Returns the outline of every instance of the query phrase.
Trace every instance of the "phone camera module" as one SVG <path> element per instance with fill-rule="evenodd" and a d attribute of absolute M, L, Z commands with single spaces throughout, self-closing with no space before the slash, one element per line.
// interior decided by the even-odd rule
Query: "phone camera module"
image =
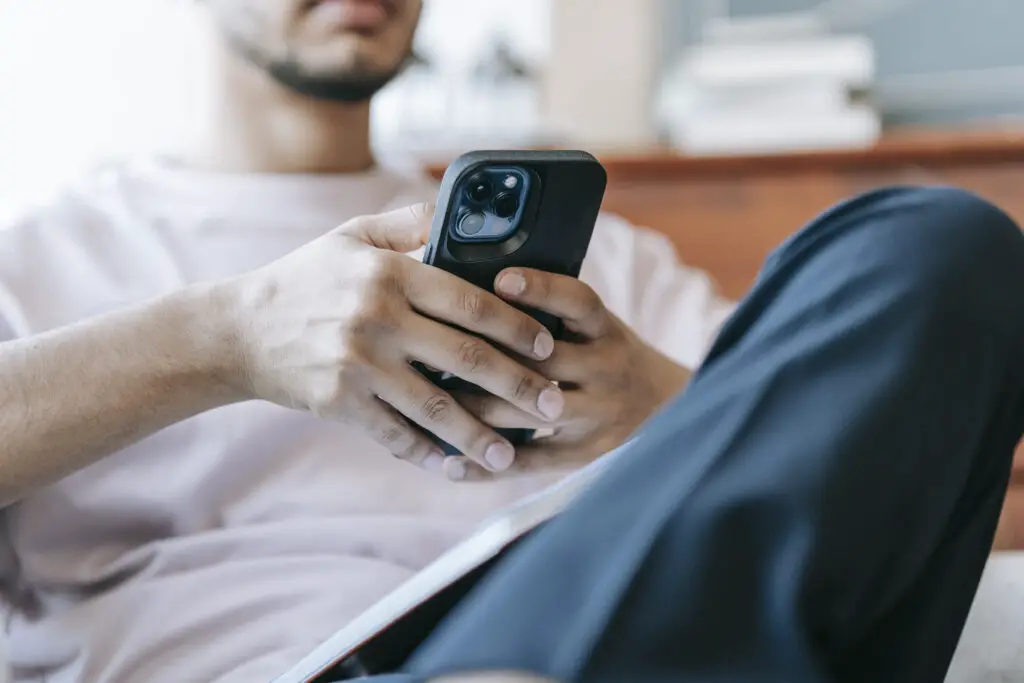
<path fill-rule="evenodd" d="M 510 193 L 502 193 L 496 197 L 493 205 L 493 209 L 496 216 L 503 219 L 508 219 L 514 217 L 519 207 L 519 199 L 517 195 Z"/>
<path fill-rule="evenodd" d="M 492 197 L 492 186 L 488 179 L 481 177 L 476 177 L 470 181 L 467 187 L 467 195 L 472 202 L 481 203 L 487 202 Z"/>
<path fill-rule="evenodd" d="M 478 212 L 470 212 L 463 215 L 460 219 L 458 225 L 459 232 L 464 236 L 470 237 L 478 234 L 484 227 L 486 223 L 486 216 Z"/>

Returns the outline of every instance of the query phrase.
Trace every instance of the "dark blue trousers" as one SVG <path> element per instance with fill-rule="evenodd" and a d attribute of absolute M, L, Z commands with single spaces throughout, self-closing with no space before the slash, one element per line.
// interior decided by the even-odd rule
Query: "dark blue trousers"
<path fill-rule="evenodd" d="M 1024 237 L 1009 217 L 975 196 L 959 190 L 899 188 L 871 192 L 828 211 L 778 249 L 768 261 L 756 286 L 733 316 L 687 390 L 644 427 L 638 440 L 576 504 L 514 551 L 416 653 L 406 673 L 373 681 L 421 681 L 438 674 L 486 670 L 535 672 L 568 683 L 941 683 L 959 638 L 996 526 L 1014 450 L 1024 427 Z"/>

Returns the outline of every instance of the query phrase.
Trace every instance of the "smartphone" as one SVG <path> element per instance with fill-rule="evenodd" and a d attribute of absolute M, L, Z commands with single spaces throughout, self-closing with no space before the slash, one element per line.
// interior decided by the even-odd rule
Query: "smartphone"
<path fill-rule="evenodd" d="M 596 158 L 583 151 L 554 150 L 548 151 L 477 151 L 462 155 L 449 166 L 443 177 L 424 262 L 454 274 L 490 292 L 499 273 L 509 267 L 517 266 L 577 277 L 587 252 L 607 185 L 606 171 Z M 451 374 L 434 372 L 418 366 L 431 380 L 447 391 L 479 392 L 483 390 Z M 523 309 L 548 328 L 556 339 L 563 338 L 562 320 L 538 310 Z M 534 436 L 531 430 L 497 430 L 515 446 L 525 444 Z M 455 448 L 442 442 L 443 451 L 449 455 L 459 454 Z"/>

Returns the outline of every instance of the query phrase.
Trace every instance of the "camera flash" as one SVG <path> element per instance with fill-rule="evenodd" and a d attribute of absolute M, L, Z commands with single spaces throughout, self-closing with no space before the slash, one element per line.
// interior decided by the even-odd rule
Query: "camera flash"
<path fill-rule="evenodd" d="M 503 185 L 508 189 L 512 189 L 516 187 L 518 183 L 517 177 L 513 175 L 507 175 L 504 180 Z"/>

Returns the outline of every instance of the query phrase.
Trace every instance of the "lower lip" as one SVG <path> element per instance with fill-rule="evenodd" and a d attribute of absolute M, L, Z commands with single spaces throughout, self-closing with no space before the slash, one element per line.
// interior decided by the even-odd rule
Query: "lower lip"
<path fill-rule="evenodd" d="M 320 0 L 310 9 L 310 19 L 325 26 L 351 30 L 365 30 L 377 28 L 387 20 L 387 13 L 383 3 L 364 0 Z"/>

